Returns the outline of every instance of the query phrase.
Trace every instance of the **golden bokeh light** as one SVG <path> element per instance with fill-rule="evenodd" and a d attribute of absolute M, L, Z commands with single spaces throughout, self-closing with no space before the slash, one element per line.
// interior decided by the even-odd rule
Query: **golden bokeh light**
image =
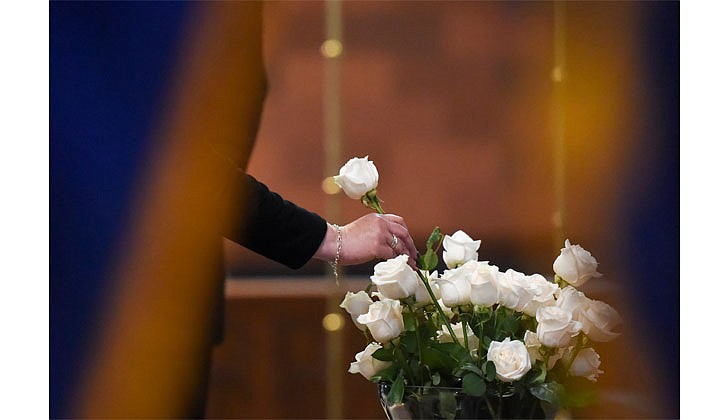
<path fill-rule="evenodd" d="M 334 181 L 333 177 L 329 176 L 331 177 L 326 177 L 322 182 L 321 187 L 325 194 L 332 195 L 339 193 L 341 189 Z"/>
<path fill-rule="evenodd" d="M 332 332 L 338 331 L 342 329 L 344 325 L 344 319 L 342 315 L 335 313 L 329 313 L 325 315 L 322 321 L 323 326 L 327 331 Z"/>
<path fill-rule="evenodd" d="M 322 55 L 327 58 L 334 58 L 338 57 L 342 54 L 343 50 L 343 46 L 340 40 L 334 39 L 328 39 L 321 44 L 320 50 Z"/>

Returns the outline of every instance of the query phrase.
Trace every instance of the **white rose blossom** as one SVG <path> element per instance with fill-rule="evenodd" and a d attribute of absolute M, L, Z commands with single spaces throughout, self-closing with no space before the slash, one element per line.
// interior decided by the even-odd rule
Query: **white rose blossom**
<path fill-rule="evenodd" d="M 568 346 L 572 338 L 578 334 L 582 324 L 572 319 L 572 314 L 556 306 L 548 306 L 540 308 L 536 311 L 536 319 L 538 323 L 536 333 L 539 341 L 544 345 L 548 347 L 558 348 Z"/>
<path fill-rule="evenodd" d="M 598 376 L 604 372 L 598 369 L 601 363 L 600 357 L 593 348 L 586 348 L 579 351 L 579 352 L 574 359 L 569 370 L 569 374 L 576 376 L 583 377 L 593 382 L 596 382 Z"/>
<path fill-rule="evenodd" d="M 357 317 L 368 312 L 368 308 L 373 302 L 369 295 L 363 291 L 359 291 L 355 293 L 348 291 L 343 300 L 339 306 L 344 309 L 349 313 L 357 328 L 363 331 L 366 327 L 357 321 Z"/>
<path fill-rule="evenodd" d="M 533 317 L 538 309 L 542 307 L 554 305 L 556 303 L 556 299 L 554 295 L 559 289 L 558 285 L 545 279 L 544 277 L 539 274 L 533 274 L 525 277 L 525 288 L 530 297 L 530 299 L 522 309 L 523 312 Z"/>
<path fill-rule="evenodd" d="M 601 301 L 586 298 L 586 302 L 582 305 L 580 313 L 577 319 L 583 324 L 582 329 L 589 339 L 598 342 L 606 342 L 612 340 L 620 335 L 620 333 L 613 331 L 622 324 L 622 320 L 618 312 L 609 305 Z"/>
<path fill-rule="evenodd" d="M 622 324 L 622 320 L 618 312 L 609 305 L 601 301 L 590 299 L 582 292 L 570 286 L 561 289 L 556 305 L 568 312 L 572 313 L 573 319 L 581 323 L 581 330 L 592 340 L 598 342 L 605 342 L 613 339 L 621 334 L 614 330 Z"/>
<path fill-rule="evenodd" d="M 471 303 L 471 279 L 477 274 L 478 266 L 477 261 L 469 261 L 455 269 L 445 270 L 442 276 L 437 280 L 440 290 L 443 303 L 450 308 Z"/>
<path fill-rule="evenodd" d="M 370 277 L 372 282 L 376 285 L 380 295 L 390 299 L 402 299 L 415 294 L 418 288 L 419 279 L 417 274 L 408 264 L 408 255 L 404 254 L 376 264 L 374 268 L 374 274 Z"/>
<path fill-rule="evenodd" d="M 350 367 L 348 372 L 354 374 L 359 373 L 367 379 L 367 380 L 392 364 L 391 362 L 383 361 L 377 359 L 372 356 L 372 354 L 383 347 L 377 343 L 371 343 L 363 350 L 355 355 L 355 361 L 350 363 Z"/>
<path fill-rule="evenodd" d="M 465 338 L 464 328 L 467 332 L 468 347 L 471 352 L 477 350 L 479 344 L 479 340 L 470 327 L 462 322 L 450 326 L 452 327 L 458 343 L 465 345 Z M 437 333 L 438 337 L 438 341 L 442 343 L 449 342 L 454 342 L 453 338 L 446 327 L 444 327 Z"/>
<path fill-rule="evenodd" d="M 496 370 L 496 377 L 502 381 L 507 382 L 512 382 L 521 379 L 531 368 L 531 362 L 529 354 L 525 344 L 518 340 L 512 341 L 508 338 L 501 342 L 491 341 L 487 354 L 487 360 L 494 363 Z"/>
<path fill-rule="evenodd" d="M 557 291 L 558 295 L 556 301 L 556 305 L 568 312 L 573 314 L 573 319 L 580 320 L 582 308 L 589 302 L 589 298 L 586 297 L 583 292 L 580 291 L 571 286 L 568 286 Z"/>
<path fill-rule="evenodd" d="M 597 272 L 597 261 L 589 252 L 585 250 L 579 245 L 571 245 L 568 239 L 566 239 L 564 248 L 562 248 L 560 254 L 553 263 L 554 272 L 560 277 L 568 283 L 576 287 L 581 286 L 591 278 L 598 278 L 603 275 Z"/>
<path fill-rule="evenodd" d="M 333 177 L 334 182 L 342 189 L 348 197 L 358 200 L 372 190 L 376 189 L 379 179 L 379 175 L 374 163 L 368 160 L 368 156 L 361 158 L 355 157 L 349 160 L 344 166 L 340 168 L 339 174 Z"/>
<path fill-rule="evenodd" d="M 532 299 L 532 295 L 527 286 L 527 277 L 525 274 L 509 268 L 505 273 L 499 273 L 498 278 L 499 300 L 502 305 L 510 309 L 518 311 L 522 311 Z"/>
<path fill-rule="evenodd" d="M 418 279 L 417 284 L 417 288 L 415 294 L 416 305 L 419 307 L 433 303 L 432 299 L 427 290 L 422 280 Z M 438 276 L 438 272 L 436 271 L 429 273 L 422 271 L 422 273 L 427 280 L 430 287 L 436 299 L 440 299 L 441 295 L 439 287 L 437 283 Z"/>
<path fill-rule="evenodd" d="M 446 234 L 443 241 L 443 246 L 444 250 L 442 256 L 444 261 L 448 268 L 453 269 L 469 261 L 477 260 L 478 256 L 478 252 L 481 242 L 480 240 L 474 240 L 461 230 L 457 230 L 452 236 Z"/>
<path fill-rule="evenodd" d="M 369 306 L 367 313 L 359 316 L 356 321 L 366 326 L 376 341 L 383 344 L 388 342 L 400 335 L 404 329 L 404 324 L 401 303 L 397 300 L 386 299 L 375 302 Z"/>
<path fill-rule="evenodd" d="M 487 262 L 477 262 L 477 268 L 474 274 L 471 278 L 471 300 L 473 304 L 485 306 L 491 306 L 498 302 L 499 297 L 498 284 L 498 280 L 499 270 L 497 266 L 491 265 Z"/>

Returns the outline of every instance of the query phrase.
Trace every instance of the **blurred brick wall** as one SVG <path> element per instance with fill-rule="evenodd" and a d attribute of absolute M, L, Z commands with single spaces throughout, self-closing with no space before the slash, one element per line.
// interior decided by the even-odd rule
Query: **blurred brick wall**
<path fill-rule="evenodd" d="M 556 252 L 552 242 L 552 215 L 554 210 L 552 113 L 553 5 L 547 2 L 344 2 L 344 52 L 342 60 L 343 164 L 349 157 L 369 155 L 380 171 L 380 195 L 387 211 L 403 215 L 419 245 L 437 224 L 448 234 L 460 228 L 484 242 L 480 252 L 499 265 L 529 271 L 547 271 Z M 633 28 L 629 5 L 605 4 L 590 6 L 575 4 L 569 6 L 567 62 L 570 76 L 565 103 L 567 116 L 567 236 L 596 249 L 603 259 L 614 243 L 613 232 L 598 228 L 597 224 L 614 218 L 613 205 L 618 195 L 619 168 L 630 144 L 630 86 L 636 81 L 629 72 L 633 53 L 630 41 Z M 324 61 L 318 50 L 324 38 L 324 4 L 319 2 L 272 2 L 266 4 L 266 56 L 270 87 L 260 133 L 248 171 L 291 201 L 325 216 L 325 196 L 320 187 L 324 175 L 322 110 Z M 296 274 L 230 243 L 227 248 L 231 274 Z M 366 212 L 358 202 L 344 198 L 341 223 L 355 219 Z M 324 266 L 315 262 L 299 273 L 322 272 Z"/>
<path fill-rule="evenodd" d="M 344 2 L 344 53 L 342 59 L 343 164 L 349 157 L 369 155 L 380 171 L 379 192 L 386 210 L 404 216 L 418 245 L 422 245 L 435 224 L 449 234 L 460 228 L 482 242 L 480 257 L 506 269 L 549 274 L 558 249 L 554 248 L 552 217 L 555 207 L 553 153 L 553 4 L 549 2 Z M 643 89 L 645 78 L 639 48 L 639 17 L 646 5 L 629 2 L 567 2 L 566 53 L 567 69 L 564 102 L 566 141 L 566 236 L 582 245 L 597 257 L 605 280 L 583 288 L 590 297 L 611 303 L 626 319 L 625 334 L 615 343 L 602 347 L 604 403 L 582 414 L 586 417 L 616 418 L 665 417 L 659 396 L 668 378 L 656 374 L 645 354 L 633 353 L 636 348 L 649 347 L 649 338 L 630 322 L 639 317 L 641 297 L 632 295 L 635 279 L 628 274 L 620 209 L 626 188 L 644 182 L 640 167 L 651 164 L 642 139 L 638 128 L 650 104 Z M 321 189 L 323 170 L 323 106 L 324 60 L 318 50 L 325 38 L 323 2 L 269 2 L 265 10 L 265 46 L 270 88 L 259 136 L 248 171 L 287 199 L 324 216 L 327 198 Z M 318 274 L 327 272 L 327 265 L 315 261 L 294 272 L 229 242 L 226 246 L 229 276 Z M 338 223 L 348 222 L 366 213 L 359 203 L 339 195 L 344 213 Z M 352 274 L 370 275 L 372 264 L 349 268 Z M 287 417 L 279 413 L 260 411 L 259 416 Z"/>

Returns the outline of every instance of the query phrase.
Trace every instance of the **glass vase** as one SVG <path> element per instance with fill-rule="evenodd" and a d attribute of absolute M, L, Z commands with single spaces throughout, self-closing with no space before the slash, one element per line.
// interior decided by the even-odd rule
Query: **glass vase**
<path fill-rule="evenodd" d="M 460 388 L 405 386 L 404 395 L 401 403 L 391 403 L 386 400 L 392 384 L 387 383 L 378 383 L 378 393 L 380 402 L 389 420 L 432 419 L 540 419 L 546 418 L 539 400 L 529 394 L 513 392 L 513 388 L 489 389 L 483 396 L 477 397 L 464 394 Z"/>

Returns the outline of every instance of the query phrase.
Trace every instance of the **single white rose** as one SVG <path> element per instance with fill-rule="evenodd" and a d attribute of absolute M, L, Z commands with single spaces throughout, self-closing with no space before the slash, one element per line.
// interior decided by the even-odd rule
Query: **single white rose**
<path fill-rule="evenodd" d="M 376 264 L 374 268 L 374 274 L 370 277 L 372 282 L 376 285 L 378 290 L 382 296 L 391 299 L 402 299 L 414 295 L 417 290 L 420 281 L 415 271 L 407 263 L 409 257 L 404 254 Z"/>
<path fill-rule="evenodd" d="M 568 239 L 565 242 L 565 247 L 561 249 L 561 253 L 556 259 L 553 264 L 554 272 L 568 283 L 576 287 L 580 286 L 593 277 L 598 278 L 603 275 L 597 272 L 597 261 L 589 252 L 585 250 L 579 245 L 571 245 Z"/>
<path fill-rule="evenodd" d="M 368 156 L 361 158 L 351 158 L 344 166 L 340 168 L 339 175 L 333 177 L 334 182 L 342 189 L 348 197 L 358 200 L 368 192 L 375 189 L 378 184 L 379 175 L 374 163 L 368 160 Z"/>
<path fill-rule="evenodd" d="M 491 341 L 487 354 L 487 360 L 494 363 L 496 370 L 496 377 L 502 381 L 507 382 L 512 382 L 522 378 L 532 367 L 529 354 L 525 344 L 518 340 L 512 341 L 507 337 L 503 342 Z"/>
<path fill-rule="evenodd" d="M 363 350 L 355 355 L 355 361 L 350 363 L 350 367 L 348 372 L 354 374 L 359 373 L 367 379 L 367 380 L 392 364 L 391 362 L 383 361 L 376 359 L 371 355 L 383 346 L 377 343 L 371 343 Z"/>
<path fill-rule="evenodd" d="M 477 273 L 478 265 L 477 261 L 469 261 L 455 269 L 445 270 L 442 276 L 436 281 L 439 286 L 442 299 L 445 305 L 452 308 L 459 305 L 465 305 L 471 303 L 471 280 Z"/>
<path fill-rule="evenodd" d="M 580 314 L 577 319 L 583 324 L 582 329 L 589 339 L 598 342 L 605 342 L 613 339 L 620 335 L 620 333 L 613 331 L 622 324 L 622 319 L 616 310 L 609 305 L 601 301 L 586 298 L 586 302 L 581 308 Z"/>
<path fill-rule="evenodd" d="M 478 349 L 479 344 L 479 340 L 470 327 L 465 323 L 465 329 L 467 332 L 468 347 L 471 352 Z M 463 321 L 451 326 L 458 342 L 463 346 L 465 343 L 465 334 L 463 325 Z M 453 338 L 446 327 L 444 325 L 441 330 L 437 332 L 439 342 L 443 343 L 448 342 L 454 342 Z"/>
<path fill-rule="evenodd" d="M 536 332 L 538 339 L 543 345 L 554 348 L 565 347 L 569 345 L 571 338 L 578 334 L 581 327 L 580 322 L 572 320 L 572 314 L 556 306 L 547 306 L 538 309 L 536 312 L 536 318 L 538 323 Z"/>
<path fill-rule="evenodd" d="M 443 241 L 443 246 L 444 250 L 442 256 L 444 261 L 448 268 L 453 269 L 469 261 L 477 260 L 478 256 L 478 252 L 481 242 L 480 240 L 474 240 L 464 232 L 458 229 L 452 236 L 446 234 Z"/>
<path fill-rule="evenodd" d="M 473 304 L 487 306 L 491 306 L 498 302 L 499 297 L 498 280 L 499 270 L 497 266 L 491 265 L 487 262 L 477 262 L 477 269 L 475 273 L 471 278 L 471 300 Z"/>
<path fill-rule="evenodd" d="M 532 299 L 532 294 L 527 286 L 527 276 L 523 273 L 516 271 L 512 269 L 508 269 L 505 273 L 499 273 L 498 278 L 499 300 L 502 305 L 510 309 L 521 312 Z"/>
<path fill-rule="evenodd" d="M 596 382 L 598 375 L 605 373 L 598 369 L 601 363 L 600 357 L 593 348 L 586 348 L 579 351 L 579 352 L 574 359 L 569 370 L 569 373 L 574 376 L 583 377 L 591 381 Z"/>
<path fill-rule="evenodd" d="M 345 296 L 345 297 L 339 306 L 344 309 L 349 313 L 357 328 L 363 331 L 366 327 L 357 321 L 357 317 L 368 312 L 368 308 L 373 302 L 369 295 L 363 291 L 359 291 L 355 293 L 348 291 Z"/>
<path fill-rule="evenodd" d="M 556 305 L 568 312 L 572 313 L 573 319 L 580 321 L 582 309 L 590 300 L 580 291 L 571 286 L 568 286 L 557 291 L 558 295 L 556 301 Z"/>
<path fill-rule="evenodd" d="M 429 294 L 422 280 L 418 278 L 416 293 L 415 291 L 416 306 L 420 307 L 426 305 L 433 303 L 432 299 Z M 429 273 L 422 271 L 436 299 L 440 299 L 441 295 L 439 287 L 437 283 L 438 276 L 438 272 L 436 271 Z"/>
<path fill-rule="evenodd" d="M 404 329 L 401 303 L 397 300 L 385 299 L 375 302 L 369 306 L 367 313 L 359 316 L 356 320 L 361 324 L 366 325 L 375 340 L 380 343 L 386 343 L 399 336 Z"/>
<path fill-rule="evenodd" d="M 554 305 L 556 303 L 556 299 L 554 295 L 559 289 L 558 285 L 545 279 L 544 277 L 539 274 L 534 274 L 525 277 L 525 288 L 530 297 L 528 303 L 522 308 L 522 312 L 534 317 L 537 310 L 542 307 Z"/>

